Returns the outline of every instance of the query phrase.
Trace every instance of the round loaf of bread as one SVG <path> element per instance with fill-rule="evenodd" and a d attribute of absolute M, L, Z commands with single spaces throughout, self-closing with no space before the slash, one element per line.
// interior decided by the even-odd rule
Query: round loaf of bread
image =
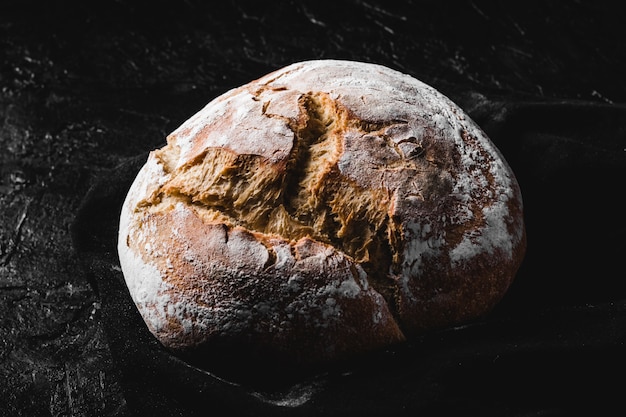
<path fill-rule="evenodd" d="M 433 88 L 409 76 L 379 65 L 345 61 L 321 60 L 295 63 L 216 98 L 171 134 L 165 147 L 152 152 L 130 189 L 121 212 L 118 248 L 121 266 L 131 296 L 150 330 L 165 347 L 186 357 L 225 365 L 244 360 L 312 364 L 378 349 L 401 341 L 426 330 L 460 323 L 484 315 L 503 297 L 520 264 L 526 247 L 521 194 L 512 171 L 491 141 L 459 107 Z"/>

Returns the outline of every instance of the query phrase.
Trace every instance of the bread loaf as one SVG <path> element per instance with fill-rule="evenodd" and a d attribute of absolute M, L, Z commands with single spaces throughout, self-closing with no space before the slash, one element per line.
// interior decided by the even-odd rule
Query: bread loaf
<path fill-rule="evenodd" d="M 389 346 L 427 330 L 471 320 L 487 313 L 504 295 L 520 264 L 526 247 L 521 194 L 514 175 L 495 146 L 468 116 L 445 96 L 412 77 L 378 65 L 346 61 L 320 60 L 293 64 L 217 97 L 170 135 L 166 146 L 152 152 L 128 193 L 121 213 L 118 249 L 122 269 L 130 294 L 149 329 L 164 346 L 188 358 L 205 357 L 224 364 L 244 358 L 302 364 L 319 363 Z"/>

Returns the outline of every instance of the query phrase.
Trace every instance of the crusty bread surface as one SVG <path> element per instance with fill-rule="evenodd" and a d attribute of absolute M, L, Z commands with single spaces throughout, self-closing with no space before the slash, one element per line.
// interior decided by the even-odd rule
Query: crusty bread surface
<path fill-rule="evenodd" d="M 149 329 L 165 347 L 185 355 L 218 355 L 229 351 L 257 358 L 280 358 L 292 363 L 316 363 L 379 349 L 431 329 L 461 323 L 484 315 L 499 301 L 511 283 L 524 255 L 525 243 L 521 193 L 513 173 L 495 146 L 463 111 L 439 92 L 414 78 L 379 65 L 345 61 L 322 60 L 296 63 L 217 97 L 167 137 L 167 146 L 152 152 L 129 191 L 121 212 L 118 248 L 121 266 L 130 294 Z"/>

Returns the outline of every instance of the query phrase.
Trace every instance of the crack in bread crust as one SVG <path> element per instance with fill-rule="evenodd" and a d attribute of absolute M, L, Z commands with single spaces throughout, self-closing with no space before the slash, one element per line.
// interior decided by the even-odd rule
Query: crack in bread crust
<path fill-rule="evenodd" d="M 326 93 L 310 92 L 298 97 L 299 116 L 285 121 L 294 134 L 293 145 L 287 161 L 272 165 L 260 155 L 238 154 L 226 148 L 210 147 L 178 168 L 174 168 L 179 148 L 171 144 L 157 151 L 155 155 L 170 176 L 169 180 L 138 206 L 153 212 L 169 211 L 179 202 L 191 207 L 205 223 L 222 223 L 230 227 L 242 227 L 258 235 L 260 241 L 267 240 L 268 236 L 276 236 L 291 242 L 307 237 L 333 246 L 361 265 L 366 272 L 369 283 L 393 306 L 397 289 L 388 272 L 399 268 L 402 233 L 389 216 L 391 200 L 390 191 L 382 187 L 364 189 L 339 172 L 338 163 L 344 149 L 344 137 L 349 130 L 354 135 L 370 135 L 381 138 L 401 156 L 403 151 L 384 134 L 386 129 L 406 122 L 399 120 L 380 122 L 358 120 Z M 399 162 L 378 168 L 390 170 L 418 169 L 410 158 L 404 158 Z M 262 100 L 263 88 L 256 91 L 256 99 Z M 277 117 L 267 113 L 266 117 Z"/>

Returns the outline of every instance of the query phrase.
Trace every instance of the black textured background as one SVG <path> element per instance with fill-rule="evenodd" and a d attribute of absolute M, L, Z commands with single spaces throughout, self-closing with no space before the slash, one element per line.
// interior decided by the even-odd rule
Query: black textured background
<path fill-rule="evenodd" d="M 602 2 L 527 2 L 345 1 L 205 2 L 193 0 L 173 2 L 4 0 L 0 5 L 0 416 L 260 415 L 487 415 L 502 416 L 624 413 L 626 312 L 626 208 L 623 198 L 626 191 L 626 26 L 618 7 Z M 465 108 L 499 146 L 518 177 L 525 200 L 529 245 L 527 258 L 509 294 L 489 317 L 466 326 L 428 334 L 408 345 L 329 370 L 276 391 L 230 384 L 191 368 L 168 355 L 145 332 L 122 285 L 114 245 L 119 203 L 147 152 L 163 144 L 166 135 L 217 95 L 295 61 L 318 58 L 339 58 L 379 63 L 406 72 L 439 89 Z"/>

